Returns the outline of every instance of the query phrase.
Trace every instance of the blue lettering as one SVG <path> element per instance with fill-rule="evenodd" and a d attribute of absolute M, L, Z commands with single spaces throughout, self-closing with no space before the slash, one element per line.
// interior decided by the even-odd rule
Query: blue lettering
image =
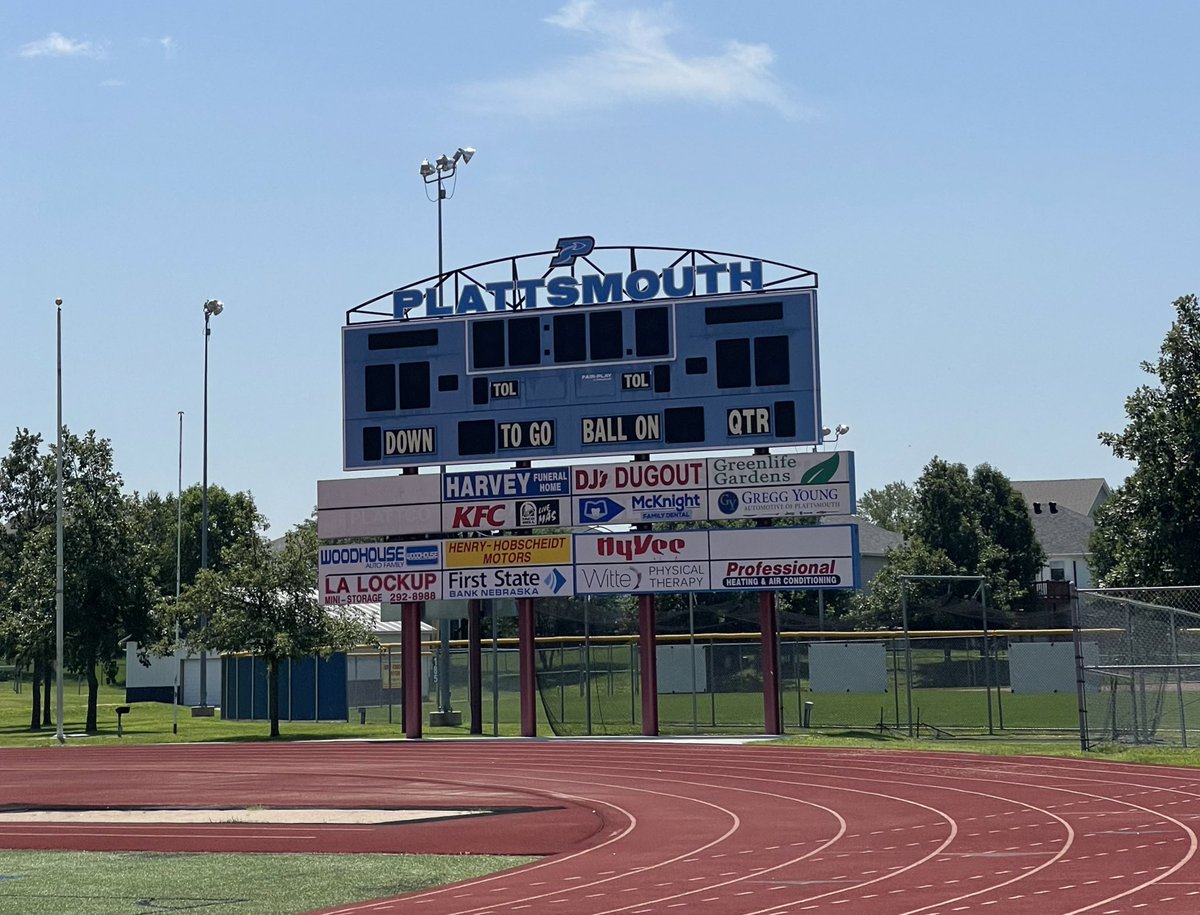
<path fill-rule="evenodd" d="M 494 296 L 494 301 L 493 310 L 499 312 L 507 310 L 506 294 L 513 290 L 513 281 L 498 282 L 485 284 L 486 290 Z"/>
<path fill-rule="evenodd" d="M 660 292 L 660 281 L 657 273 L 651 270 L 639 269 L 630 273 L 625 283 L 625 290 L 630 299 L 634 301 L 644 301 L 655 298 Z"/>
<path fill-rule="evenodd" d="M 471 284 L 462 287 L 455 310 L 456 314 L 486 313 L 488 309 L 482 293 L 478 286 Z"/>
<path fill-rule="evenodd" d="M 401 289 L 393 292 L 393 314 L 395 318 L 404 318 L 409 310 L 418 306 L 422 303 L 423 293 L 418 289 Z"/>
<path fill-rule="evenodd" d="M 664 270 L 662 278 L 663 293 L 671 297 L 693 296 L 695 289 L 695 274 L 692 266 L 684 266 L 682 270 L 683 283 L 675 285 L 675 269 Z"/>
<path fill-rule="evenodd" d="M 619 273 L 610 273 L 603 276 L 593 275 L 586 275 L 582 278 L 583 294 L 583 305 L 591 304 L 622 301 L 622 284 L 623 274 Z"/>
<path fill-rule="evenodd" d="M 763 286 L 763 263 L 756 260 L 749 263 L 749 269 L 744 272 L 742 262 L 733 262 L 728 265 L 730 288 L 731 292 L 738 292 L 744 283 L 750 290 L 761 290 Z"/>
<path fill-rule="evenodd" d="M 715 294 L 719 292 L 717 278 L 719 274 L 727 271 L 727 265 L 723 264 L 704 264 L 696 267 L 694 272 L 706 280 L 706 287 L 704 292 L 708 294 Z"/>
<path fill-rule="evenodd" d="M 438 288 L 431 288 L 426 291 L 426 301 L 425 310 L 426 316 L 433 317 L 438 317 L 453 314 L 455 309 L 452 305 L 446 304 L 439 304 L 438 299 Z"/>
<path fill-rule="evenodd" d="M 524 280 L 517 280 L 516 285 L 518 295 L 524 297 L 523 308 L 535 308 L 537 305 L 537 295 L 536 290 L 545 285 L 545 281 L 541 278 Z"/>
<path fill-rule="evenodd" d="M 547 297 L 547 303 L 552 306 L 560 307 L 575 305 L 579 299 L 579 290 L 577 280 L 571 276 L 558 276 L 552 278 L 546 283 Z"/>

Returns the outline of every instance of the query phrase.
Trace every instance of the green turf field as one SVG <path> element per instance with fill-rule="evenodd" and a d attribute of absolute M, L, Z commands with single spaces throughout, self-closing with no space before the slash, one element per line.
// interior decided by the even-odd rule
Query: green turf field
<path fill-rule="evenodd" d="M 208 915 L 284 915 L 396 895 L 483 875 L 536 859 L 529 858 L 469 856 L 217 854 L 42 852 L 0 852 L 0 913 L 7 915 L 133 915 L 137 913 L 202 911 Z"/>

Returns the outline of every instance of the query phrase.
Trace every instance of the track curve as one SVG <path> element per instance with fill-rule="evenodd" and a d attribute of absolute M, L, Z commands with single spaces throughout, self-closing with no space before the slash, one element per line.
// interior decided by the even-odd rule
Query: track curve
<path fill-rule="evenodd" d="M 0 847 L 116 850 L 502 853 L 544 856 L 526 867 L 398 898 L 338 907 L 329 914 L 425 912 L 429 915 L 720 913 L 763 915 L 836 912 L 870 915 L 1153 913 L 1192 915 L 1200 910 L 1200 770 L 1033 757 L 999 758 L 970 754 L 639 741 L 485 741 L 107 747 L 0 751 L 0 809 L 18 818 L 0 828 Z M 484 811 L 472 817 L 361 825 L 217 823 L 187 827 L 155 821 L 157 807 L 372 807 Z M 20 822 L 20 810 L 132 807 L 144 811 L 130 824 L 93 825 Z"/>

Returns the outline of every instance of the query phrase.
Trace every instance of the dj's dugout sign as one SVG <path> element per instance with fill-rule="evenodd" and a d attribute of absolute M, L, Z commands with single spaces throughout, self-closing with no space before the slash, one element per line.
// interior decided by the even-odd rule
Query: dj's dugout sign
<path fill-rule="evenodd" d="M 318 481 L 318 535 L 323 539 L 564 527 L 795 517 L 855 513 L 854 452 L 808 452 L 796 454 L 775 454 L 439 474 L 406 474 L 390 477 Z"/>
<path fill-rule="evenodd" d="M 829 590 L 859 588 L 861 575 L 856 525 L 819 525 L 807 527 L 673 532 L 625 532 L 428 541 L 417 544 L 380 543 L 321 547 L 319 581 L 321 600 L 327 605 L 497 598 L 529 598 L 578 595 L 672 593 L 735 590 Z"/>

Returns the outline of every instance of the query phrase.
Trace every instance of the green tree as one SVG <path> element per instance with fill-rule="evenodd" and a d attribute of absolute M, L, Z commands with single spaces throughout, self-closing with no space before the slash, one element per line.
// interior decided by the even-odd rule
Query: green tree
<path fill-rule="evenodd" d="M 98 665 L 111 665 L 124 649 L 118 641 L 122 636 L 143 637 L 149 628 L 150 601 L 144 552 L 140 547 L 132 501 L 121 493 L 121 476 L 114 470 L 111 444 L 91 431 L 81 438 L 63 429 L 64 565 L 64 662 L 68 668 L 84 675 L 88 680 L 87 731 L 97 730 Z M 56 455 L 41 453 L 42 438 L 21 429 L 0 469 L 0 520 L 5 531 L 0 552 L 5 585 L 0 596 L 0 641 L 6 654 L 30 665 L 33 671 L 31 729 L 50 722 L 46 708 L 39 712 L 39 681 L 53 669 L 56 598 Z"/>
<path fill-rule="evenodd" d="M 1177 315 L 1162 344 L 1157 362 L 1142 362 L 1142 369 L 1157 379 L 1157 384 L 1142 384 L 1126 400 L 1125 409 L 1128 421 L 1122 433 L 1103 432 L 1098 436 L 1117 456 L 1135 463 L 1133 472 L 1096 513 L 1096 526 L 1091 539 L 1092 559 L 1098 582 L 1106 586 L 1162 586 L 1200 583 L 1200 305 L 1195 294 L 1181 297 L 1172 303 Z"/>
<path fill-rule="evenodd" d="M 0 653 L 32 672 L 30 729 L 38 731 L 46 720 L 41 700 L 41 685 L 54 656 L 54 577 L 52 572 L 48 601 L 44 579 L 44 564 L 38 561 L 48 549 L 53 550 L 53 533 L 55 522 L 55 469 L 53 460 L 42 452 L 42 437 L 25 429 L 18 429 L 6 456 L 0 462 Z"/>
<path fill-rule="evenodd" d="M 916 483 L 906 545 L 890 552 L 884 568 L 872 583 L 871 593 L 854 598 L 850 615 L 861 625 L 897 626 L 902 575 L 984 576 L 988 605 L 1000 619 L 1010 612 L 1031 604 L 1035 577 L 1044 563 L 1044 553 L 1036 538 L 1024 501 L 1001 472 L 984 463 L 969 473 L 965 465 L 933 457 Z M 908 582 L 912 628 L 961 626 L 964 609 L 973 605 L 976 583 Z"/>
<path fill-rule="evenodd" d="M 904 624 L 902 595 L 906 595 L 910 608 L 909 625 L 912 629 L 957 627 L 961 621 L 940 609 L 944 604 L 942 598 L 946 591 L 945 583 L 930 581 L 905 581 L 903 577 L 915 575 L 930 576 L 959 574 L 960 570 L 942 551 L 916 538 L 912 538 L 888 552 L 885 564 L 872 581 L 870 592 L 857 592 L 850 597 L 850 608 L 847 614 L 847 621 L 857 628 L 899 629 Z"/>
<path fill-rule="evenodd" d="M 111 667 L 124 652 L 123 637 L 144 642 L 151 629 L 152 590 L 146 552 L 139 536 L 135 499 L 122 493 L 122 477 L 114 469 L 111 443 L 90 430 L 84 437 L 64 436 L 64 458 L 72 466 L 64 498 L 70 509 L 64 532 L 65 550 L 65 645 L 67 666 L 85 675 L 88 689 L 85 730 L 97 731 L 98 666 Z"/>
<path fill-rule="evenodd" d="M 237 542 L 225 553 L 225 568 L 200 571 L 177 605 L 172 601 L 164 601 L 164 621 L 170 628 L 178 620 L 190 647 L 224 653 L 246 651 L 267 661 L 270 737 L 279 737 L 279 675 L 281 661 L 342 650 L 374 641 L 370 629 L 353 609 L 321 606 L 316 590 L 318 542 L 315 525 L 310 519 L 287 533 L 282 549 L 274 550 L 264 535 Z M 162 647 L 168 652 L 177 647 L 169 643 Z M 203 629 L 199 626 L 202 616 L 208 619 Z"/>
<path fill-rule="evenodd" d="M 877 526 L 902 534 L 907 533 L 915 517 L 915 494 L 912 487 L 903 481 L 887 483 L 882 489 L 870 489 L 857 499 L 857 514 Z"/>
<path fill-rule="evenodd" d="M 165 597 L 175 593 L 177 539 L 180 547 L 180 577 L 183 585 L 192 584 L 200 567 L 201 553 L 202 487 L 195 483 L 183 490 L 181 521 L 176 494 L 163 495 L 153 491 L 136 500 L 154 582 L 159 594 Z M 218 571 L 227 568 L 226 554 L 234 545 L 250 541 L 267 526 L 265 519 L 258 511 L 251 492 L 232 492 L 211 483 L 208 488 L 209 511 L 208 566 Z"/>

